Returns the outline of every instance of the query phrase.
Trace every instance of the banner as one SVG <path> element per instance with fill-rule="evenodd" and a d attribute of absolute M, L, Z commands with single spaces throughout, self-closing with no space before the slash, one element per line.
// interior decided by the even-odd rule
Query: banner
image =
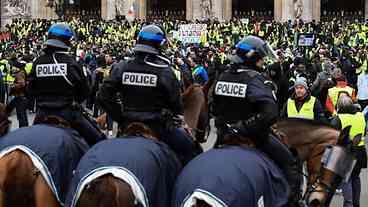
<path fill-rule="evenodd" d="M 201 37 L 202 36 L 207 34 L 207 25 L 205 24 L 183 24 L 185 25 L 180 25 L 179 31 L 179 35 L 180 39 L 183 43 L 200 43 Z"/>

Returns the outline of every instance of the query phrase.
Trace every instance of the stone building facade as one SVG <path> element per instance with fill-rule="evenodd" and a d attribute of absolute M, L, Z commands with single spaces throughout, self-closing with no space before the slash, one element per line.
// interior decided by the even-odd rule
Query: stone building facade
<path fill-rule="evenodd" d="M 3 25 L 14 18 L 56 18 L 55 8 L 49 6 L 59 0 L 1 0 L 1 25 Z M 316 20 L 320 20 L 321 16 L 321 1 L 327 1 L 325 0 L 273 0 L 273 18 L 278 21 L 286 21 L 298 17 L 306 21 Z M 190 20 L 208 18 L 217 18 L 220 20 L 230 20 L 234 15 L 233 1 L 237 0 L 186 0 L 185 5 L 185 15 L 186 19 Z M 99 8 L 102 19 L 114 19 L 116 15 L 123 15 L 127 14 L 129 9 L 133 7 L 135 12 L 135 16 L 139 18 L 144 18 L 148 15 L 147 10 L 148 6 L 148 2 L 153 0 L 95 0 L 100 2 L 100 8 Z M 365 18 L 368 18 L 368 0 L 365 0 Z M 66 0 L 70 2 L 81 1 L 83 0 Z"/>

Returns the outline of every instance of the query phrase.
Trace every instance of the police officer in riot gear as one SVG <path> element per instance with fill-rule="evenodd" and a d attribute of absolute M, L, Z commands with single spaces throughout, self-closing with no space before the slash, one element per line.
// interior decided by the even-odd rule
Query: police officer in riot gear
<path fill-rule="evenodd" d="M 276 58 L 273 51 L 265 41 L 255 36 L 247 36 L 236 45 L 236 53 L 232 58 L 232 63 L 227 70 L 222 73 L 215 84 L 213 95 L 212 111 L 215 117 L 215 123 L 218 130 L 218 136 L 217 145 L 221 145 L 225 135 L 235 133 L 244 137 L 248 137 L 252 138 L 258 148 L 265 152 L 272 159 L 277 163 L 284 172 L 290 183 L 293 191 L 299 191 L 299 177 L 296 171 L 296 161 L 293 155 L 286 146 L 281 143 L 278 139 L 269 134 L 271 125 L 275 123 L 278 117 L 278 107 L 274 93 L 261 73 L 264 67 L 264 57 Z"/>
<path fill-rule="evenodd" d="M 168 144 L 184 163 L 188 162 L 202 150 L 195 144 L 184 129 L 176 127 L 173 123 L 176 117 L 183 114 L 183 105 L 180 92 L 180 85 L 172 69 L 170 60 L 165 57 L 161 54 L 163 48 L 166 42 L 166 35 L 164 31 L 160 26 L 154 25 L 145 25 L 138 34 L 137 44 L 134 48 L 135 55 L 133 59 L 121 62 L 113 66 L 111 72 L 111 76 L 105 81 L 98 94 L 97 100 L 107 113 L 116 121 L 120 124 L 120 128 L 123 130 L 132 122 L 143 122 L 156 132 L 160 137 L 161 140 Z M 117 94 L 120 94 L 121 104 L 116 100 Z"/>
<path fill-rule="evenodd" d="M 48 38 L 45 44 L 44 54 L 34 61 L 32 70 L 29 79 L 29 92 L 36 100 L 37 106 L 37 110 L 34 124 L 45 123 L 51 117 L 57 117 L 61 118 L 69 124 L 86 140 L 88 144 L 92 145 L 104 139 L 105 135 L 99 131 L 97 127 L 82 110 L 80 103 L 86 99 L 90 91 L 87 70 L 82 68 L 76 61 L 75 58 L 69 55 L 68 51 L 71 45 L 71 41 L 74 36 L 74 32 L 68 25 L 59 23 L 51 26 L 48 31 Z"/>

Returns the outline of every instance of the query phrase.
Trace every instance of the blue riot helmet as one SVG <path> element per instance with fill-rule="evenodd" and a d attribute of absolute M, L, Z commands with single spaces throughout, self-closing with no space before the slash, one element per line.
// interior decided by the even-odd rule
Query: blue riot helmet
<path fill-rule="evenodd" d="M 246 37 L 239 42 L 235 47 L 236 47 L 236 54 L 232 59 L 233 62 L 239 64 L 243 64 L 253 66 L 255 66 L 256 62 L 261 59 L 268 57 L 272 59 L 277 59 L 277 57 L 275 53 L 268 43 L 260 38 L 252 35 Z"/>
<path fill-rule="evenodd" d="M 75 38 L 75 34 L 74 32 L 69 25 L 62 23 L 56 23 L 58 24 L 54 24 L 49 28 L 48 33 L 48 37 L 46 42 L 45 45 L 58 48 L 65 49 L 69 49 L 70 47 L 71 41 L 74 36 Z"/>
<path fill-rule="evenodd" d="M 164 31 L 160 26 L 154 25 L 147 25 L 142 28 L 138 34 L 137 43 L 134 48 L 134 52 L 139 52 L 152 54 L 156 54 L 156 55 L 160 54 L 161 50 L 163 46 L 167 41 L 166 35 Z"/>

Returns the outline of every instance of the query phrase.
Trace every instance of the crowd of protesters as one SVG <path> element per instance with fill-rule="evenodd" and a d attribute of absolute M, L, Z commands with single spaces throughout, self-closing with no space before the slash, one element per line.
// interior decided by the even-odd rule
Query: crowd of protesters
<path fill-rule="evenodd" d="M 195 82 L 203 85 L 222 71 L 230 63 L 229 58 L 234 52 L 234 45 L 245 36 L 251 34 L 256 35 L 266 40 L 276 52 L 278 57 L 278 62 L 269 64 L 265 71 L 265 75 L 275 82 L 276 93 L 282 117 L 288 117 L 292 111 L 290 103 L 295 103 L 297 111 L 314 96 L 313 118 L 327 123 L 337 112 L 337 101 L 334 93 L 345 87 L 354 102 L 359 104 L 358 110 L 367 111 L 368 99 L 368 72 L 367 68 L 368 50 L 368 22 L 355 20 L 351 21 L 333 18 L 328 21 L 306 23 L 298 21 L 277 22 L 260 18 L 253 19 L 235 19 L 225 22 L 214 20 L 203 22 L 166 19 L 156 19 L 152 21 L 163 26 L 171 40 L 164 54 L 172 60 L 173 67 L 186 74 Z M 32 61 L 42 53 L 43 44 L 47 36 L 47 30 L 56 20 L 35 19 L 30 21 L 16 20 L 5 26 L 0 35 L 0 101 L 9 104 L 7 108 L 9 113 L 15 108 L 20 127 L 28 126 L 27 110 L 34 111 L 34 101 L 27 93 L 27 76 L 32 68 Z M 127 21 L 123 18 L 111 21 L 92 19 L 85 20 L 73 17 L 68 19 L 67 23 L 73 27 L 77 37 L 73 42 L 71 53 L 75 55 L 79 63 L 89 70 L 92 75 L 93 91 L 86 104 L 95 118 L 102 113 L 95 103 L 96 92 L 103 81 L 108 75 L 112 64 L 131 57 L 137 34 L 142 26 L 149 23 L 143 20 Z M 200 38 L 200 42 L 196 44 L 185 44 L 179 40 L 171 37 L 172 31 L 178 31 L 180 24 L 196 23 L 207 24 L 207 33 Z M 298 45 L 298 34 L 314 34 L 315 39 L 312 45 L 305 47 Z M 109 119 L 108 133 L 112 133 L 112 120 Z M 346 196 L 346 203 L 352 202 L 353 196 Z M 296 85 L 301 86 L 306 90 L 297 89 Z M 352 179 L 359 178 L 360 171 Z M 151 13 L 154 18 L 158 13 Z M 366 161 L 362 168 L 366 167 Z M 178 12 L 178 16 L 183 14 Z"/>

